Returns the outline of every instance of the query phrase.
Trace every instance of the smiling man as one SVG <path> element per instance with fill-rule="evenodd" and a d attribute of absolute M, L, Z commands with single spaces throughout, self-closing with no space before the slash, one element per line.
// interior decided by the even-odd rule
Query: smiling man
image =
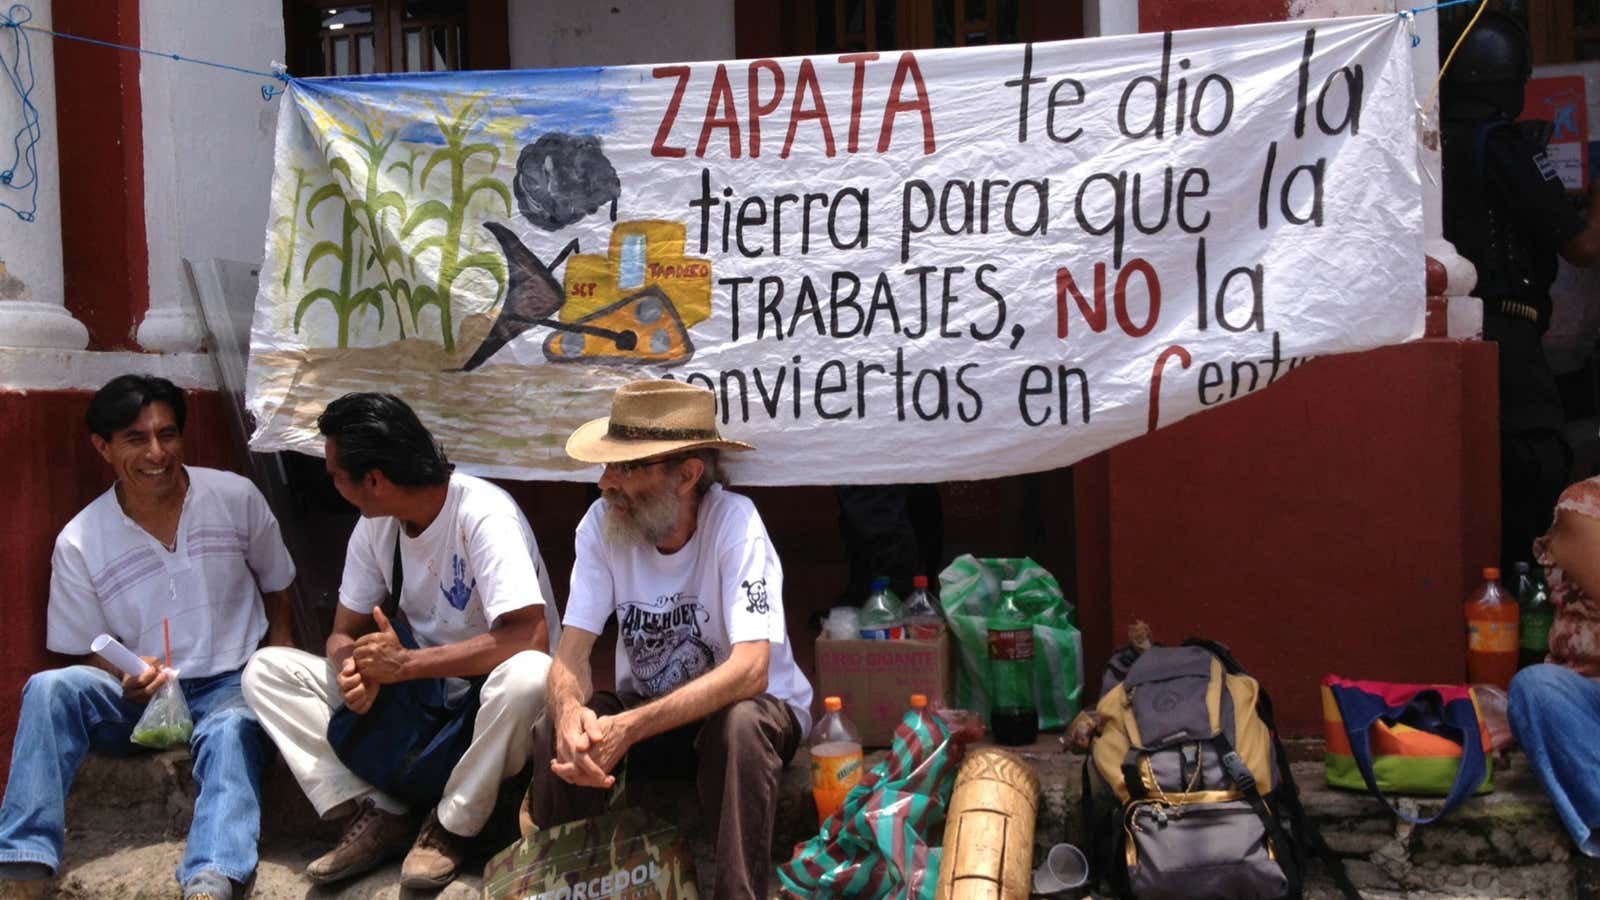
<path fill-rule="evenodd" d="M 183 464 L 184 395 L 169 380 L 125 374 L 97 391 L 86 414 L 91 444 L 117 475 L 115 484 L 67 523 L 54 544 L 46 642 L 51 651 L 79 658 L 81 664 L 35 674 L 25 686 L 0 825 L 0 897 L 42 895 L 62 859 L 65 797 L 79 766 L 90 749 L 122 757 L 136 751 L 130 736 L 149 699 L 169 676 L 157 667 L 164 648 L 163 621 L 170 620 L 172 663 L 195 722 L 190 744 L 199 791 L 185 854 L 175 873 L 188 900 L 230 899 L 256 869 L 261 777 L 271 745 L 241 696 L 241 669 L 263 638 L 272 645 L 292 645 L 288 589 L 295 573 L 275 520 L 260 492 L 243 476 Z M 152 666 L 141 675 L 127 675 L 89 649 L 101 633 L 113 636 Z"/>
<path fill-rule="evenodd" d="M 717 434 L 712 392 L 670 380 L 631 382 L 616 391 L 610 416 L 582 425 L 566 443 L 567 454 L 580 462 L 602 463 L 601 495 L 578 526 L 565 636 L 550 674 L 547 716 L 535 730 L 534 777 L 525 802 L 531 820 L 541 828 L 599 814 L 624 759 L 635 776 L 676 780 L 683 771 L 695 771 L 702 810 L 716 837 L 715 898 L 766 898 L 779 776 L 808 728 L 811 687 L 794 662 L 784 620 L 781 564 L 752 501 L 722 488 L 720 452 L 755 449 Z M 617 692 L 594 692 L 588 662 L 596 639 L 613 613 L 618 618 Z"/>
<path fill-rule="evenodd" d="M 559 632 L 548 580 L 531 528 L 511 497 L 491 483 L 458 473 L 410 407 L 393 395 L 358 392 L 331 402 L 317 421 L 325 440 L 326 466 L 337 489 L 363 515 L 349 541 L 338 606 L 324 658 L 293 649 L 262 651 L 245 673 L 245 693 L 317 812 L 324 817 L 351 816 L 342 840 L 305 870 L 313 882 L 331 883 L 357 875 L 410 848 L 401 869 L 402 885 L 414 889 L 438 888 L 453 880 L 465 855 L 465 840 L 480 833 L 493 809 L 500 783 L 526 765 L 533 723 L 543 711 L 545 680 Z M 341 759 L 327 736 L 335 708 L 383 720 L 372 728 L 421 729 L 423 725 L 385 708 L 384 692 L 396 684 L 433 680 L 451 708 L 469 709 L 471 692 L 477 692 L 470 744 L 450 766 L 441 792 L 418 789 L 412 771 L 386 768 L 391 759 Z M 398 793 L 427 793 L 429 808 L 419 833 L 413 816 L 418 800 Z M 379 607 L 397 593 L 398 621 L 392 623 Z M 370 781 L 381 776 L 392 781 L 384 791 Z"/>

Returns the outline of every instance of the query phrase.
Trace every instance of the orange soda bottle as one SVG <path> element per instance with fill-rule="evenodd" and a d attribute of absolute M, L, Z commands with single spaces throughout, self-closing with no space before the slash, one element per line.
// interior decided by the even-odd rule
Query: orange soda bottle
<path fill-rule="evenodd" d="M 1519 650 L 1518 628 L 1519 610 L 1517 602 L 1499 585 L 1500 569 L 1487 566 L 1482 573 L 1485 582 L 1475 590 L 1465 605 L 1467 633 L 1467 666 L 1469 683 L 1491 684 L 1507 690 L 1517 669 Z"/>
<path fill-rule="evenodd" d="M 842 699 L 836 696 L 827 696 L 824 702 L 826 712 L 814 727 L 808 742 L 811 761 L 812 786 L 820 823 L 825 821 L 841 808 L 846 796 L 861 780 L 863 765 L 863 747 L 859 732 L 842 713 Z"/>

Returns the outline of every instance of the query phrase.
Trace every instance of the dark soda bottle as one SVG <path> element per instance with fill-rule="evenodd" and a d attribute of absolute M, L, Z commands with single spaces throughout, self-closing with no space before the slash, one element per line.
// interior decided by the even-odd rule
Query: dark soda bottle
<path fill-rule="evenodd" d="M 1001 583 L 1001 602 L 988 621 L 988 644 L 990 664 L 990 728 L 996 742 L 1007 745 L 1031 744 L 1038 735 L 1038 714 L 1033 692 L 1034 668 L 1033 634 L 1031 621 L 1015 602 L 1016 581 L 1006 580 Z"/>
<path fill-rule="evenodd" d="M 1519 618 L 1519 669 L 1544 662 L 1549 652 L 1549 634 L 1554 620 L 1554 609 L 1549 598 L 1549 590 L 1541 567 L 1535 570 L 1526 588 L 1518 594 Z"/>

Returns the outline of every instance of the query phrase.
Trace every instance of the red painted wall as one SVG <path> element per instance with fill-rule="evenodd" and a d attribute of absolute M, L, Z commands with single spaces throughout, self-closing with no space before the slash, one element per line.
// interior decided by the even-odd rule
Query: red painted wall
<path fill-rule="evenodd" d="M 1079 586 L 1085 598 L 1098 598 L 1105 617 L 1084 621 L 1094 672 L 1135 617 L 1151 622 L 1158 642 L 1175 643 L 1192 634 L 1222 640 L 1273 695 L 1282 729 L 1297 736 L 1321 734 L 1318 682 L 1323 673 L 1398 681 L 1459 682 L 1466 676 L 1462 603 L 1477 574 L 1498 555 L 1498 465 L 1496 348 L 1489 343 L 1430 340 L 1360 354 L 1317 359 L 1271 388 L 1111 450 L 1078 468 Z"/>
<path fill-rule="evenodd" d="M 1139 0 L 1140 30 L 1146 32 L 1221 26 L 1253 22 L 1280 21 L 1287 19 L 1288 0 Z"/>
<path fill-rule="evenodd" d="M 65 305 L 89 330 L 89 349 L 137 349 L 134 329 L 149 305 L 148 254 L 145 224 L 142 125 L 139 86 L 139 55 L 61 39 L 54 44 L 57 121 L 46 126 L 58 128 Z M 140 44 L 139 0 L 113 0 L 109 2 L 53 4 L 55 30 L 130 45 Z M 54 160 L 40 162 L 47 173 L 56 168 Z"/>
<path fill-rule="evenodd" d="M 45 651 L 44 642 L 51 553 L 57 533 L 81 508 L 112 484 L 113 474 L 90 445 L 84 420 L 91 391 L 0 392 L 0 434 L 7 435 L 7 464 L 0 468 L 0 496 L 7 498 L 8 515 L 0 518 L 0 572 L 4 572 L 6 587 L 0 607 L 0 632 L 8 636 L 0 664 L 0 773 L 9 772 L 10 753 L 24 682 L 33 672 L 63 663 L 63 659 Z M 192 464 L 240 470 L 234 463 L 219 395 L 214 392 L 190 392 L 188 422 L 185 437 L 186 461 Z"/>

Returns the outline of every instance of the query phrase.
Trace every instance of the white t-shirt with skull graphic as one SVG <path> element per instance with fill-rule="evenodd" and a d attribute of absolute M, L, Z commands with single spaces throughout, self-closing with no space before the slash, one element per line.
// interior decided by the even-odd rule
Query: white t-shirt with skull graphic
<path fill-rule="evenodd" d="M 715 485 L 701 501 L 696 532 L 686 545 L 670 555 L 639 544 L 620 547 L 608 543 L 602 527 L 608 503 L 596 500 L 577 528 L 575 561 L 565 623 L 599 635 L 612 612 L 618 616 L 619 638 L 616 654 L 617 689 L 652 698 L 671 692 L 729 659 L 733 643 L 760 640 L 770 643 L 767 693 L 790 704 L 804 733 L 810 730 L 811 686 L 795 662 L 786 631 L 782 598 L 782 568 L 760 517 L 750 499 Z"/>

